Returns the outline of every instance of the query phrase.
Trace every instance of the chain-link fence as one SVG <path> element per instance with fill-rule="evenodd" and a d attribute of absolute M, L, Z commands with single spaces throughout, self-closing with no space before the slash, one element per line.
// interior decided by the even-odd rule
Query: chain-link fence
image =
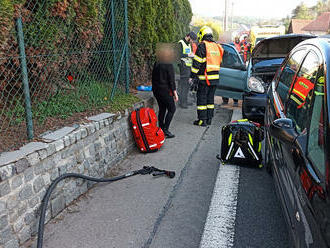
<path fill-rule="evenodd" d="M 0 0 L 0 143 L 11 135 L 21 135 L 23 134 L 12 130 L 24 130 L 23 136 L 27 134 L 29 138 L 33 138 L 34 124 L 43 122 L 46 118 L 56 116 L 64 117 L 93 108 L 99 108 L 106 105 L 119 91 L 128 93 L 129 83 L 129 66 L 127 22 L 127 0 Z"/>

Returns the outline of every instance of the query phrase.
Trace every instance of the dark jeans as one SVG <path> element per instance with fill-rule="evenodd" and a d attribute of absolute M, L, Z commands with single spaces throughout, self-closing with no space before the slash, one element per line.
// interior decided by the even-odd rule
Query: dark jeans
<path fill-rule="evenodd" d="M 188 67 L 182 64 L 180 66 L 180 78 L 178 86 L 179 101 L 179 105 L 182 107 L 187 107 L 188 103 L 188 95 L 190 87 L 189 83 L 189 79 L 190 75 L 191 67 Z"/>
<path fill-rule="evenodd" d="M 153 93 L 157 101 L 159 108 L 158 119 L 159 125 L 162 129 L 167 130 L 168 130 L 176 109 L 175 103 L 172 95 L 171 97 L 168 92 L 156 92 L 158 91 L 154 92 Z"/>

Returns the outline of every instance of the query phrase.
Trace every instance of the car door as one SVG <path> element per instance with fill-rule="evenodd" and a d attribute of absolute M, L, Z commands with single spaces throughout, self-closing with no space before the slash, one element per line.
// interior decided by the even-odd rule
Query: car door
<path fill-rule="evenodd" d="M 303 221 L 297 222 L 297 231 L 300 232 L 300 236 L 306 238 L 305 232 L 308 232 L 308 228 L 310 228 L 311 234 L 311 243 L 313 247 L 323 247 L 330 246 L 330 204 L 326 192 L 326 167 L 327 163 L 326 150 L 326 141 L 327 137 L 326 126 L 326 121 L 327 117 L 325 113 L 325 93 L 324 89 L 325 83 L 325 76 L 324 65 L 322 61 L 319 62 L 317 75 L 314 80 L 314 85 L 310 110 L 309 113 L 311 121 L 307 133 L 307 147 L 303 157 L 303 161 L 299 166 L 299 171 L 297 183 L 298 195 L 300 199 L 297 211 L 298 216 L 299 215 L 305 216 L 308 224 L 307 226 Z M 320 59 L 323 57 L 319 54 Z"/>
<path fill-rule="evenodd" d="M 222 62 L 220 70 L 220 75 L 219 84 L 217 88 L 216 95 L 229 98 L 238 99 L 242 99 L 243 92 L 247 90 L 247 71 L 245 66 L 242 60 L 237 51 L 233 46 L 226 44 L 222 44 L 223 50 L 224 48 L 224 53 Z"/>
<path fill-rule="evenodd" d="M 272 148 L 270 150 L 271 156 L 274 160 L 274 164 L 273 168 L 275 181 L 280 193 L 280 196 L 283 202 L 284 210 L 292 232 L 294 232 L 294 222 L 295 218 L 294 213 L 295 206 L 294 193 L 293 189 L 294 185 L 290 175 L 295 172 L 292 163 L 288 163 L 286 149 L 292 149 L 275 137 L 270 137 L 270 141 Z M 306 49 L 300 49 L 293 52 L 280 69 L 279 74 L 276 78 L 278 81 L 272 83 L 272 95 L 273 99 L 272 108 L 268 112 L 274 114 L 267 117 L 269 119 L 268 123 L 271 123 L 278 118 L 285 118 L 284 107 L 293 84 L 294 84 L 301 62 L 306 54 Z M 289 159 L 292 159 L 291 154 Z"/>
<path fill-rule="evenodd" d="M 308 202 L 303 193 L 303 189 L 301 186 L 301 170 L 312 172 L 310 165 L 306 156 L 307 154 L 309 128 L 312 118 L 314 89 L 318 73 L 321 63 L 321 58 L 313 51 L 309 51 L 302 64 L 296 76 L 295 81 L 290 90 L 289 96 L 287 100 L 285 114 L 287 118 L 293 120 L 295 129 L 298 135 L 295 144 L 283 144 L 282 147 L 285 164 L 287 180 L 287 187 L 288 194 L 292 208 L 291 216 L 294 216 L 292 224 L 295 230 L 296 238 L 296 246 L 301 247 L 310 247 L 314 242 L 312 231 L 313 229 L 311 220 L 312 214 L 308 206 Z"/>

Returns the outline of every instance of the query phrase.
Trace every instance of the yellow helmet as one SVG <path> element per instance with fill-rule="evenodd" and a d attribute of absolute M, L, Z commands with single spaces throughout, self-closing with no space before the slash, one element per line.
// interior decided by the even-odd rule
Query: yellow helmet
<path fill-rule="evenodd" d="M 207 26 L 203 26 L 200 30 L 197 35 L 198 39 L 198 40 L 200 43 L 203 39 L 205 35 L 213 35 L 213 32 L 211 28 Z"/>

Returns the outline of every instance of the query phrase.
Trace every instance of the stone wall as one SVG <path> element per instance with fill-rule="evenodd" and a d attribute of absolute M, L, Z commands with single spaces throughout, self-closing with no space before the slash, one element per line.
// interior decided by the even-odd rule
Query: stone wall
<path fill-rule="evenodd" d="M 89 118 L 86 124 L 63 128 L 54 132 L 43 135 L 40 142 L 33 142 L 26 145 L 17 151 L 0 154 L 0 248 L 7 248 L 20 247 L 33 236 L 37 234 L 39 209 L 45 192 L 52 180 L 65 173 L 73 172 L 98 177 L 102 177 L 135 146 L 128 119 L 130 111 L 126 109 L 125 113 L 112 114 L 106 113 Z M 46 216 L 46 222 L 54 217 L 77 198 L 84 193 L 91 187 L 93 183 L 75 179 L 68 179 L 59 183 L 51 198 Z M 144 106 L 152 106 L 153 98 L 149 99 L 133 106 L 136 108 Z"/>

